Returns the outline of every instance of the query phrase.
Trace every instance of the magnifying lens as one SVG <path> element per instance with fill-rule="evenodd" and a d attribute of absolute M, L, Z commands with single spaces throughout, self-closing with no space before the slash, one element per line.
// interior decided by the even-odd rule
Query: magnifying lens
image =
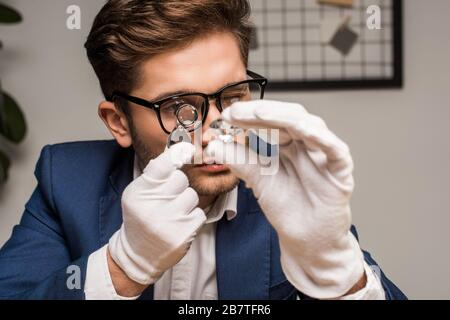
<path fill-rule="evenodd" d="M 168 148 L 177 143 L 181 142 L 185 142 L 192 143 L 191 132 L 197 129 L 201 125 L 201 121 L 198 121 L 198 117 L 199 117 L 197 109 L 193 106 L 187 103 L 178 103 L 182 105 L 178 107 L 175 115 L 177 120 L 177 125 L 175 129 L 171 133 L 168 138 L 167 145 Z"/>

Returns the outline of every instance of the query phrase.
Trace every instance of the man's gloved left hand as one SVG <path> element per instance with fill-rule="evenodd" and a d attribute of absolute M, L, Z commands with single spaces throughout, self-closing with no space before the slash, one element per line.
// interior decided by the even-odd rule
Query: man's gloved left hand
<path fill-rule="evenodd" d="M 353 164 L 348 146 L 330 131 L 322 119 L 307 112 L 301 105 L 267 100 L 259 100 L 248 102 L 238 102 L 223 112 L 222 117 L 225 121 L 245 129 L 256 128 L 264 128 L 279 129 L 279 169 L 273 175 L 263 175 L 261 165 L 236 163 L 236 159 L 244 159 L 251 150 L 246 146 L 236 143 L 224 143 L 219 140 L 210 141 L 205 153 L 217 162 L 227 164 L 235 175 L 245 181 L 247 186 L 251 188 L 268 220 L 276 230 L 279 237 L 283 270 L 289 281 L 299 290 L 309 296 L 316 298 L 337 298 L 347 293 L 362 277 L 364 273 L 363 255 L 357 241 L 350 231 L 351 224 L 350 199 L 354 185 L 352 173 Z M 253 155 L 257 158 L 262 156 Z"/>

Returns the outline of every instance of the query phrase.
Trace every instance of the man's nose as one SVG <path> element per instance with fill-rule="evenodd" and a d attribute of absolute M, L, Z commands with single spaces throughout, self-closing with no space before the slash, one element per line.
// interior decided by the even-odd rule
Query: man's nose
<path fill-rule="evenodd" d="M 221 113 L 217 107 L 216 102 L 217 101 L 210 101 L 210 104 L 208 114 L 203 124 L 202 131 L 202 147 L 206 147 L 213 137 L 213 135 L 210 130 L 208 130 L 211 123 L 216 120 L 220 117 Z"/>

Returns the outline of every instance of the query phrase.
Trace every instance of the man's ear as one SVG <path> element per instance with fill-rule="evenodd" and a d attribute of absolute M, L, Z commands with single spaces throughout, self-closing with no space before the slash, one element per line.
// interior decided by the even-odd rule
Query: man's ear
<path fill-rule="evenodd" d="M 108 129 L 111 133 L 120 146 L 124 148 L 129 148 L 132 144 L 132 137 L 130 129 L 130 125 L 124 113 L 116 107 L 114 103 L 106 101 L 104 101 L 99 104 L 98 113 L 100 117 L 103 121 Z"/>

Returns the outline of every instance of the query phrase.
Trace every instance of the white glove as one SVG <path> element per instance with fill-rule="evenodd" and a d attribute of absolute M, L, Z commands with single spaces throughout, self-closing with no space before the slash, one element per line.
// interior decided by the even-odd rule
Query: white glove
<path fill-rule="evenodd" d="M 228 164 L 234 174 L 245 181 L 247 186 L 252 189 L 265 215 L 277 232 L 280 243 L 282 267 L 287 278 L 300 291 L 312 297 L 322 299 L 340 297 L 350 290 L 364 275 L 363 255 L 357 242 L 349 230 L 351 226 L 351 215 L 349 202 L 354 186 L 352 174 L 353 162 L 347 145 L 334 135 L 319 117 L 309 114 L 301 105 L 265 100 L 259 100 L 248 102 L 239 102 L 222 112 L 222 119 L 241 128 L 272 128 L 279 129 L 279 170 L 271 175 L 262 175 L 262 163 L 268 163 L 267 158 L 255 165 L 238 163 L 236 159 L 249 159 L 248 153 L 255 153 L 242 144 L 231 143 L 225 144 L 219 140 L 211 141 L 206 150 L 206 155 L 214 158 L 216 162 Z M 262 156 L 253 154 L 257 158 Z"/>
<path fill-rule="evenodd" d="M 112 258 L 131 279 L 141 284 L 153 284 L 167 270 L 183 258 L 195 236 L 198 229 L 202 226 L 206 219 L 205 212 L 197 207 L 199 199 L 197 193 L 190 187 L 186 175 L 179 169 L 182 165 L 191 161 L 195 149 L 193 145 L 186 143 L 179 143 L 167 150 L 155 159 L 150 161 L 142 175 L 133 181 L 124 191 L 122 197 L 122 205 L 123 223 L 121 227 L 111 238 L 109 242 L 109 250 Z"/>

